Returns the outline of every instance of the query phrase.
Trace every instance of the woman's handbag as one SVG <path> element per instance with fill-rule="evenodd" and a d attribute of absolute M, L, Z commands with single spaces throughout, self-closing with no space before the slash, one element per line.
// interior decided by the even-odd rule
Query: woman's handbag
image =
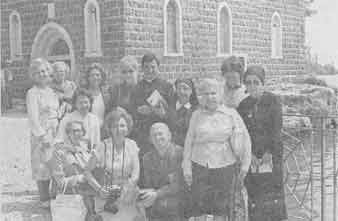
<path fill-rule="evenodd" d="M 84 221 L 88 211 L 84 203 L 83 198 L 81 195 L 77 194 L 65 194 L 66 188 L 67 188 L 68 180 L 67 180 L 64 185 L 64 186 L 62 194 L 57 194 L 56 199 L 51 201 L 51 213 L 53 221 L 62 221 L 66 220 L 79 221 Z"/>

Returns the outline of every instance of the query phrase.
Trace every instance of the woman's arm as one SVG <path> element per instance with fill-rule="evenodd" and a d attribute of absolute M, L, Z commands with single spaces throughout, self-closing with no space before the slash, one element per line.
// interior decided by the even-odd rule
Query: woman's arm
<path fill-rule="evenodd" d="M 140 165 L 138 151 L 139 153 L 139 148 L 138 148 L 136 143 L 133 143 L 134 147 L 132 149 L 132 159 L 133 169 L 130 180 L 133 183 L 137 184 L 137 183 L 139 179 L 140 169 Z"/>
<path fill-rule="evenodd" d="M 39 112 L 38 95 L 33 93 L 35 92 L 33 90 L 29 90 L 26 97 L 26 102 L 28 117 L 30 122 L 31 130 L 34 136 L 38 137 L 42 136 L 46 134 L 46 132 L 42 127 L 40 124 L 39 119 Z"/>
<path fill-rule="evenodd" d="M 245 125 L 242 119 L 238 113 L 234 109 L 233 116 L 233 120 L 234 125 L 232 134 L 230 138 L 230 142 L 237 158 L 240 160 L 241 164 L 241 170 L 245 172 L 247 172 L 249 169 L 251 162 L 251 140 L 249 134 Z"/>
<path fill-rule="evenodd" d="M 198 118 L 199 112 L 199 110 L 195 110 L 197 111 L 193 112 L 192 116 L 190 120 L 189 126 L 186 137 L 184 146 L 183 159 L 182 166 L 184 173 L 185 173 L 189 172 L 191 175 L 191 165 L 192 149 L 193 141 L 195 132 L 194 132 Z"/>
<path fill-rule="evenodd" d="M 47 162 L 48 167 L 49 167 L 53 177 L 59 187 L 65 188 L 65 185 L 67 185 L 66 188 L 72 188 L 76 187 L 79 183 L 84 181 L 84 175 L 78 175 L 66 176 L 65 172 L 64 171 L 64 163 L 66 160 L 65 153 L 61 150 L 56 150 L 58 151 L 54 151 L 52 158 Z"/>
<path fill-rule="evenodd" d="M 66 133 L 65 131 L 66 125 L 68 122 L 69 121 L 68 118 L 69 115 L 66 115 L 61 121 L 58 128 L 57 135 L 55 139 L 56 144 L 57 143 L 64 142 L 66 137 Z"/>

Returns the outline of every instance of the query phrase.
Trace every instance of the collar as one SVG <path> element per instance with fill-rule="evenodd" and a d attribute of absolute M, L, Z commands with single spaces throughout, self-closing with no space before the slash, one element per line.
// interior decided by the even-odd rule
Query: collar
<path fill-rule="evenodd" d="M 188 102 L 183 105 L 178 101 L 176 103 L 176 110 L 179 110 L 182 106 L 186 108 L 186 109 L 190 109 L 191 107 L 191 106 L 190 102 Z"/>

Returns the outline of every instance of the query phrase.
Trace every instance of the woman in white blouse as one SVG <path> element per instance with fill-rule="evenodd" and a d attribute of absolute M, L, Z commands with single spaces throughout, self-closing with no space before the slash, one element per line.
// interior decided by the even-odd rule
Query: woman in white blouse
<path fill-rule="evenodd" d="M 185 180 L 191 186 L 193 201 L 193 213 L 196 218 L 205 214 L 213 215 L 216 221 L 227 220 L 231 215 L 233 200 L 233 194 L 235 186 L 235 181 L 239 186 L 243 181 L 244 177 L 248 170 L 251 159 L 251 145 L 249 136 L 246 128 L 242 120 L 236 111 L 221 104 L 221 86 L 216 79 L 202 79 L 197 86 L 197 92 L 199 96 L 200 108 L 195 111 L 192 115 L 186 138 L 184 149 L 184 156 L 182 164 Z"/>
<path fill-rule="evenodd" d="M 87 90 L 83 89 L 79 89 L 75 91 L 73 98 L 73 106 L 76 109 L 71 113 L 66 114 L 64 118 L 62 119 L 60 123 L 56 140 L 57 143 L 62 143 L 67 139 L 66 130 L 66 126 L 68 122 L 74 121 L 78 121 L 82 122 L 87 133 L 84 135 L 84 139 L 86 139 L 88 143 L 88 150 L 96 148 L 100 142 L 100 129 L 99 120 L 97 116 L 90 112 L 93 100 L 91 94 Z"/>
<path fill-rule="evenodd" d="M 132 129 L 133 123 L 131 116 L 121 107 L 118 107 L 106 116 L 105 123 L 105 128 L 110 138 L 104 139 L 95 152 L 97 153 L 97 158 L 91 161 L 91 165 L 96 165 L 105 172 L 96 177 L 100 184 L 101 193 L 114 187 L 116 189 L 122 188 L 123 190 L 130 189 L 127 191 L 135 192 L 138 196 L 137 181 L 138 183 L 140 169 L 139 164 L 139 159 L 138 155 L 139 149 L 136 142 L 126 137 Z M 117 197 L 115 202 L 108 203 L 106 199 L 97 199 L 97 212 L 102 216 L 103 220 L 115 221 L 124 220 L 128 221 L 134 220 L 133 217 L 141 216 L 140 209 L 138 209 L 135 201 L 128 205 L 124 204 L 125 200 L 122 193 L 121 197 Z M 106 209 L 108 204 L 110 208 L 113 207 L 113 209 Z"/>
<path fill-rule="evenodd" d="M 46 163 L 52 145 L 51 145 L 55 136 L 58 125 L 58 112 L 59 104 L 58 97 L 49 86 L 50 80 L 49 63 L 44 59 L 38 58 L 33 60 L 30 66 L 30 75 L 34 83 L 34 86 L 28 90 L 26 97 L 26 103 L 30 128 L 31 130 L 31 162 L 33 179 L 37 181 L 38 190 L 42 207 L 48 207 L 50 198 L 49 193 L 49 186 L 51 175 Z"/>
<path fill-rule="evenodd" d="M 103 126 L 103 123 L 107 107 L 109 100 L 110 99 L 108 91 L 105 86 L 106 80 L 106 75 L 104 69 L 101 64 L 97 63 L 93 63 L 88 69 L 84 77 L 85 84 L 82 86 L 86 89 L 91 93 L 93 100 L 91 111 L 91 112 L 97 116 L 99 120 L 100 128 Z"/>

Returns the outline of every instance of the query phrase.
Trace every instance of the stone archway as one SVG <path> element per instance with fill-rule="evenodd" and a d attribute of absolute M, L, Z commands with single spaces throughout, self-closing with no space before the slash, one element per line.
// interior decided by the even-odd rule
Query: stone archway
<path fill-rule="evenodd" d="M 57 61 L 64 61 L 70 65 L 71 71 L 71 77 L 74 77 L 75 69 L 76 71 L 74 50 L 70 35 L 68 33 L 62 26 L 54 22 L 49 22 L 40 28 L 34 40 L 32 47 L 31 59 L 42 57 L 47 59 L 52 62 Z"/>

